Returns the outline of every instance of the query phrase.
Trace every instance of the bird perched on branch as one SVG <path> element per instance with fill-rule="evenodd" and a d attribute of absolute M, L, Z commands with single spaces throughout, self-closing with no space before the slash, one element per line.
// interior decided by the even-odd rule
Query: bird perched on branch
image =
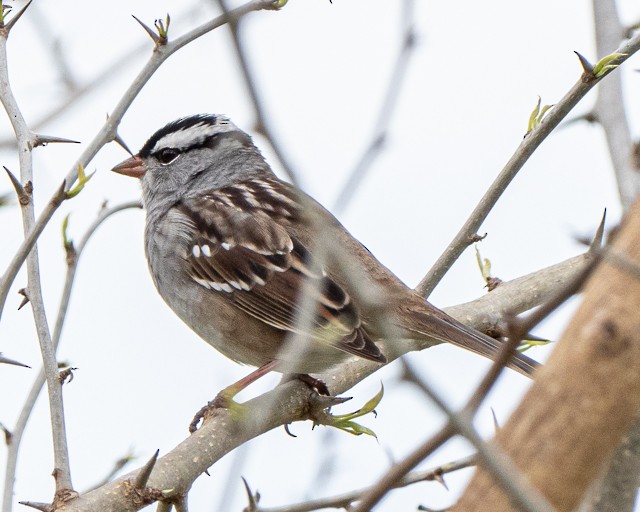
<path fill-rule="evenodd" d="M 173 311 L 195 332 L 229 359 L 260 368 L 234 389 L 245 385 L 270 370 L 303 374 L 321 372 L 354 356 L 380 363 L 387 361 L 377 342 L 386 340 L 385 350 L 392 353 L 402 340 L 426 340 L 432 343 L 448 342 L 492 359 L 503 343 L 460 323 L 426 301 L 389 271 L 320 204 L 288 183 L 277 178 L 249 136 L 224 116 L 201 114 L 173 121 L 152 135 L 137 154 L 114 167 L 115 172 L 140 179 L 146 213 L 145 248 L 150 271 L 158 291 Z M 521 373 L 530 374 L 537 364 L 518 352 L 509 365 Z"/>

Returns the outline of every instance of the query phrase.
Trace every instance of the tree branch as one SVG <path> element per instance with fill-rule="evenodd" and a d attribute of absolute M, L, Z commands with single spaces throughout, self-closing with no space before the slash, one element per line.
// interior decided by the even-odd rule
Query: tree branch
<path fill-rule="evenodd" d="M 507 423 L 496 436 L 496 442 L 526 474 L 531 482 L 560 511 L 573 511 L 584 498 L 586 492 L 636 417 L 640 406 L 640 318 L 637 314 L 640 304 L 640 280 L 614 259 L 605 257 L 585 286 L 584 300 L 545 366 L 538 370 L 535 382 Z M 515 509 L 508 496 L 503 493 L 484 470 L 479 470 L 454 511 L 511 511 Z M 612 252 L 638 265 L 640 261 L 640 200 L 630 210 L 614 239 Z"/>
<path fill-rule="evenodd" d="M 239 422 L 226 410 L 219 410 L 217 415 L 211 418 L 197 431 L 166 455 L 157 460 L 156 467 L 149 480 L 148 486 L 158 489 L 172 489 L 177 495 L 186 492 L 196 478 L 223 456 L 243 443 L 276 427 L 307 418 L 311 392 L 307 386 L 294 380 L 243 404 L 247 411 L 242 417 L 245 421 Z M 137 470 L 66 505 L 68 512 L 90 511 L 98 509 L 105 512 L 140 510 L 127 498 L 125 481 L 136 476 Z M 359 360 L 349 361 L 322 377 L 336 394 L 342 393 L 380 368 L 379 364 Z M 538 296 L 543 300 L 565 285 L 565 281 L 560 274 L 557 265 L 549 270 L 558 279 L 550 280 L 546 268 L 538 273 Z M 503 308 L 511 310 L 513 303 L 506 302 L 505 298 L 514 296 L 509 282 L 490 293 L 499 302 L 505 301 Z M 474 318 L 475 303 L 469 303 L 464 307 L 458 307 L 456 312 L 459 318 Z M 572 275 L 576 272 L 576 261 L 570 259 L 566 264 L 567 274 Z M 423 346 L 417 345 L 402 347 L 403 351 L 418 350 L 433 345 L 425 342 Z M 528 275 L 523 294 L 527 294 L 534 278 Z M 262 411 L 259 415 L 251 413 L 257 410 Z"/>
<path fill-rule="evenodd" d="M 66 317 L 71 294 L 75 280 L 76 270 L 85 247 L 102 223 L 115 214 L 126 209 L 139 208 L 143 205 L 138 201 L 133 201 L 120 204 L 110 208 L 104 208 L 95 220 L 89 227 L 74 250 L 74 258 L 67 258 L 68 267 L 52 338 L 54 351 L 57 351 Z M 18 456 L 24 432 L 38 397 L 45 382 L 44 370 L 42 368 L 38 373 L 26 398 L 12 433 L 11 441 L 8 446 L 5 470 L 5 476 L 2 506 L 2 512 L 10 512 L 12 508 L 13 493 Z"/>
<path fill-rule="evenodd" d="M 484 195 L 467 220 L 450 244 L 434 264 L 416 288 L 423 295 L 427 298 L 445 274 L 462 253 L 473 241 L 478 230 L 507 187 L 533 153 L 566 116 L 589 91 L 602 80 L 604 75 L 599 77 L 585 72 L 577 82 L 554 107 L 550 109 L 538 126 L 528 133 L 491 186 Z M 617 62 L 621 64 L 640 49 L 640 33 L 636 33 L 632 38 L 617 49 L 616 53 L 624 54 Z"/>
<path fill-rule="evenodd" d="M 37 248 L 34 246 L 27 258 L 28 292 L 43 360 L 43 365 L 47 383 L 52 428 L 56 487 L 56 493 L 62 493 L 72 488 L 63 405 L 62 390 L 58 377 L 57 363 L 44 307 L 42 296 Z M 19 152 L 21 183 L 33 182 L 32 151 L 34 144 L 34 136 L 28 128 L 11 90 L 8 73 L 6 46 L 10 26 L 0 30 L 0 99 L 7 113 L 16 136 Z M 36 232 L 33 196 L 30 201 L 21 201 L 21 205 L 25 238 L 29 238 L 31 232 Z M 18 19 L 16 15 L 12 23 Z"/>
<path fill-rule="evenodd" d="M 86 167 L 104 145 L 114 140 L 117 135 L 117 129 L 125 113 L 144 86 L 164 61 L 184 46 L 224 24 L 227 20 L 227 16 L 219 16 L 163 46 L 156 47 L 149 59 L 117 104 L 104 124 L 74 164 L 63 181 L 62 186 L 65 191 L 69 190 L 78 178 L 78 169 Z M 5 305 L 8 292 L 23 261 L 16 257 L 5 272 L 0 282 L 0 319 Z M 240 17 L 252 12 L 260 10 L 272 10 L 277 9 L 277 0 L 253 0 L 231 11 L 232 16 Z M 52 216 L 53 212 L 44 211 L 35 223 L 36 227 L 44 228 Z M 25 237 L 25 240 L 36 240 L 38 235 L 34 227 Z"/>

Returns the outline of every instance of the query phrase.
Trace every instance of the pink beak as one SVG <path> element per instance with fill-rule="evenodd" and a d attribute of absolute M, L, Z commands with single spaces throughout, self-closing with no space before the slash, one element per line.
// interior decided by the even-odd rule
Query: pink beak
<path fill-rule="evenodd" d="M 114 167 L 112 171 L 126 176 L 138 178 L 142 178 L 146 172 L 146 168 L 143 160 L 138 156 L 133 156 L 122 162 Z"/>

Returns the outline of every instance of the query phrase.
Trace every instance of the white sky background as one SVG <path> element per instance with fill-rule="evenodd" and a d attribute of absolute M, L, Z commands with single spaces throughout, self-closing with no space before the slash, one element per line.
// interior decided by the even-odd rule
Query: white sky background
<path fill-rule="evenodd" d="M 413 287 L 448 243 L 521 140 L 538 94 L 545 105 L 556 102 L 580 76 L 575 49 L 595 63 L 590 3 L 582 1 L 497 2 L 431 2 L 417 0 L 414 19 L 417 42 L 398 107 L 388 122 L 388 145 L 340 220 L 384 263 Z M 219 390 L 248 372 L 207 347 L 170 312 L 154 290 L 143 255 L 143 213 L 129 210 L 110 219 L 93 238 L 82 257 L 59 356 L 78 368 L 74 382 L 64 388 L 74 485 L 80 491 L 103 478 L 115 460 L 131 449 L 142 463 L 158 448 L 164 454 L 184 438 L 192 415 Z M 330 207 L 369 140 L 400 43 L 400 2 L 373 0 L 292 0 L 282 11 L 251 14 L 245 30 L 247 48 L 270 121 L 308 192 Z M 246 504 L 240 473 L 263 495 L 263 505 L 281 505 L 369 484 L 442 424 L 442 417 L 412 386 L 397 383 L 398 369 L 392 364 L 353 390 L 354 401 L 343 410 L 357 408 L 384 384 L 387 392 L 376 417 L 362 421 L 378 433 L 379 442 L 297 422 L 292 439 L 280 428 L 247 444 L 245 465 L 228 477 L 235 455 L 228 456 L 196 482 L 190 495 L 192 511 L 241 510 Z M 214 15 L 213 2 L 203 1 L 195 16 L 185 17 L 186 1 L 134 0 L 121 4 L 37 0 L 12 33 L 8 44 L 11 83 L 28 122 L 34 122 L 65 96 L 41 25 L 34 22 L 41 17 L 60 41 L 77 80 L 83 84 L 135 46 L 147 45 L 103 85 L 41 131 L 86 142 L 91 140 L 146 59 L 153 45 L 130 14 L 148 23 L 170 11 L 174 38 Z M 483 226 L 482 256 L 491 259 L 494 275 L 508 280 L 583 252 L 575 237 L 592 235 L 605 206 L 612 226 L 621 213 L 602 132 L 598 127 L 580 124 L 555 132 L 532 157 Z M 254 113 L 235 60 L 227 30 L 223 27 L 181 50 L 161 67 L 124 117 L 119 133 L 135 152 L 157 128 L 178 117 L 201 112 L 225 113 L 251 133 Z M 79 240 L 105 198 L 112 204 L 139 197 L 138 183 L 107 171 L 127 155 L 113 143 L 102 150 L 87 169 L 98 173 L 79 197 L 63 205 L 42 237 L 40 247 L 43 284 L 49 320 L 54 321 L 65 270 L 60 228 L 63 217 L 70 212 L 70 235 Z M 54 493 L 47 400 L 41 396 L 25 437 L 19 464 L 16 500 L 49 501 Z M 488 364 L 477 357 L 447 346 L 410 356 L 410 361 L 455 404 L 462 404 Z M 0 351 L 37 368 L 40 358 L 29 306 L 17 313 L 18 289 L 27 284 L 24 270 L 14 284 L 0 326 Z M 452 492 L 432 482 L 393 492 L 377 510 L 413 510 L 419 503 L 436 509 L 452 504 L 471 471 L 446 477 Z M 440 307 L 467 301 L 485 293 L 472 250 L 467 250 L 430 299 Z M 36 202 L 42 208 L 83 147 L 52 145 L 35 151 Z M 0 369 L 0 421 L 11 428 L 36 372 L 2 365 Z M 490 405 L 503 424 L 528 384 L 526 379 L 509 371 L 478 416 L 478 427 L 487 435 L 493 430 Z M 19 207 L 0 208 L 0 265 L 4 269 L 22 238 Z M 637 109 L 638 57 L 623 65 L 630 111 Z M 429 460 L 427 467 L 471 453 L 465 442 L 453 442 Z M 557 339 L 567 315 L 542 324 L 536 334 Z M 275 386 L 276 374 L 251 387 L 245 396 L 254 396 Z M 625 0 L 621 10 L 629 22 L 640 18 L 638 4 Z M 3 150 L 0 162 L 18 173 L 16 152 Z M 0 115 L 0 139 L 12 135 L 7 120 Z M 256 142 L 275 165 L 265 140 L 256 135 Z M 587 111 L 596 94 L 591 93 L 575 114 Z M 549 349 L 538 349 L 532 356 L 545 359 Z M 220 505 L 225 487 L 232 502 Z M 9 182 L 0 180 L 0 191 L 9 190 Z"/>

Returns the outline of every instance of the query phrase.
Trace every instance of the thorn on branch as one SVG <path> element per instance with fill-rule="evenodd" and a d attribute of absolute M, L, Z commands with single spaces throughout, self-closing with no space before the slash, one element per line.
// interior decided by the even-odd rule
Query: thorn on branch
<path fill-rule="evenodd" d="M 28 291 L 26 288 L 22 288 L 18 290 L 18 294 L 22 295 L 24 297 L 23 298 L 18 308 L 18 310 L 22 309 L 25 305 L 29 303 L 30 300 L 28 295 Z"/>
<path fill-rule="evenodd" d="M 499 432 L 501 428 L 495 411 L 492 406 L 490 409 L 491 410 L 494 426 L 494 430 L 496 434 Z"/>
<path fill-rule="evenodd" d="M 24 188 L 20 182 L 6 166 L 3 166 L 16 192 L 20 205 L 24 206 L 28 205 L 31 200 L 32 186 L 29 181 Z"/>
<path fill-rule="evenodd" d="M 43 512 L 53 512 L 53 507 L 51 504 L 35 502 L 25 501 L 20 501 L 19 504 L 36 509 Z"/>
<path fill-rule="evenodd" d="M 31 367 L 27 365 L 6 357 L 1 354 L 3 353 L 0 353 L 0 363 L 2 364 L 6 364 L 24 367 L 27 368 L 31 368 Z M 1 424 L 0 423 L 0 428 L 2 428 Z"/>
<path fill-rule="evenodd" d="M 168 41 L 168 31 L 170 23 L 170 17 L 168 13 L 164 22 L 159 19 L 154 20 L 154 25 L 157 31 L 157 32 L 152 29 L 135 16 L 133 14 L 132 16 L 142 27 L 147 33 L 153 41 L 155 46 L 158 47 L 166 45 Z"/>
<path fill-rule="evenodd" d="M 159 36 L 150 28 L 134 15 L 131 16 L 138 22 L 151 38 L 154 42 L 154 43 L 157 47 L 159 44 Z"/>
<path fill-rule="evenodd" d="M 446 512 L 450 509 L 434 509 L 427 507 L 423 505 L 419 505 L 417 508 L 418 511 L 425 512 Z"/>
<path fill-rule="evenodd" d="M 445 489 L 445 490 L 449 491 L 449 489 L 444 478 L 444 476 L 442 471 L 440 468 L 440 470 L 434 473 L 433 476 L 433 480 L 438 483 L 442 485 Z"/>
<path fill-rule="evenodd" d="M 592 76 L 593 74 L 594 68 L 593 66 L 583 55 L 576 51 L 574 51 L 579 60 L 584 73 L 584 74 Z"/>
<path fill-rule="evenodd" d="M 8 447 L 11 444 L 13 436 L 11 432 L 4 424 L 0 423 L 0 430 L 2 430 L 5 436 L 5 443 Z"/>
<path fill-rule="evenodd" d="M 593 254 L 601 250 L 603 246 L 604 231 L 605 227 L 606 216 L 607 210 L 605 208 L 599 225 L 592 241 L 589 248 L 589 252 Z"/>
<path fill-rule="evenodd" d="M 0 28 L 2 26 L 5 37 L 9 37 L 8 36 L 11 30 L 15 25 L 20 18 L 29 7 L 33 0 L 29 0 L 25 7 L 21 10 L 6 24 L 4 22 L 11 9 L 10 6 L 5 12 L 5 6 L 3 5 L 0 23 Z"/>
<path fill-rule="evenodd" d="M 259 492 L 253 493 L 247 481 L 244 477 L 241 477 L 242 481 L 243 481 L 248 500 L 249 504 L 244 510 L 246 512 L 254 512 L 258 511 L 258 504 L 260 500 L 260 496 Z"/>
<path fill-rule="evenodd" d="M 50 143 L 67 143 L 80 144 L 80 142 L 78 141 L 61 137 L 41 134 L 34 134 L 33 147 L 44 146 Z"/>
<path fill-rule="evenodd" d="M 143 490 L 146 486 L 152 471 L 157 461 L 159 454 L 159 448 L 143 467 L 142 467 L 132 482 L 133 487 L 138 490 Z"/>
<path fill-rule="evenodd" d="M 116 133 L 114 140 L 117 144 L 121 146 L 130 156 L 134 156 L 134 154 L 129 148 L 120 135 Z"/>

